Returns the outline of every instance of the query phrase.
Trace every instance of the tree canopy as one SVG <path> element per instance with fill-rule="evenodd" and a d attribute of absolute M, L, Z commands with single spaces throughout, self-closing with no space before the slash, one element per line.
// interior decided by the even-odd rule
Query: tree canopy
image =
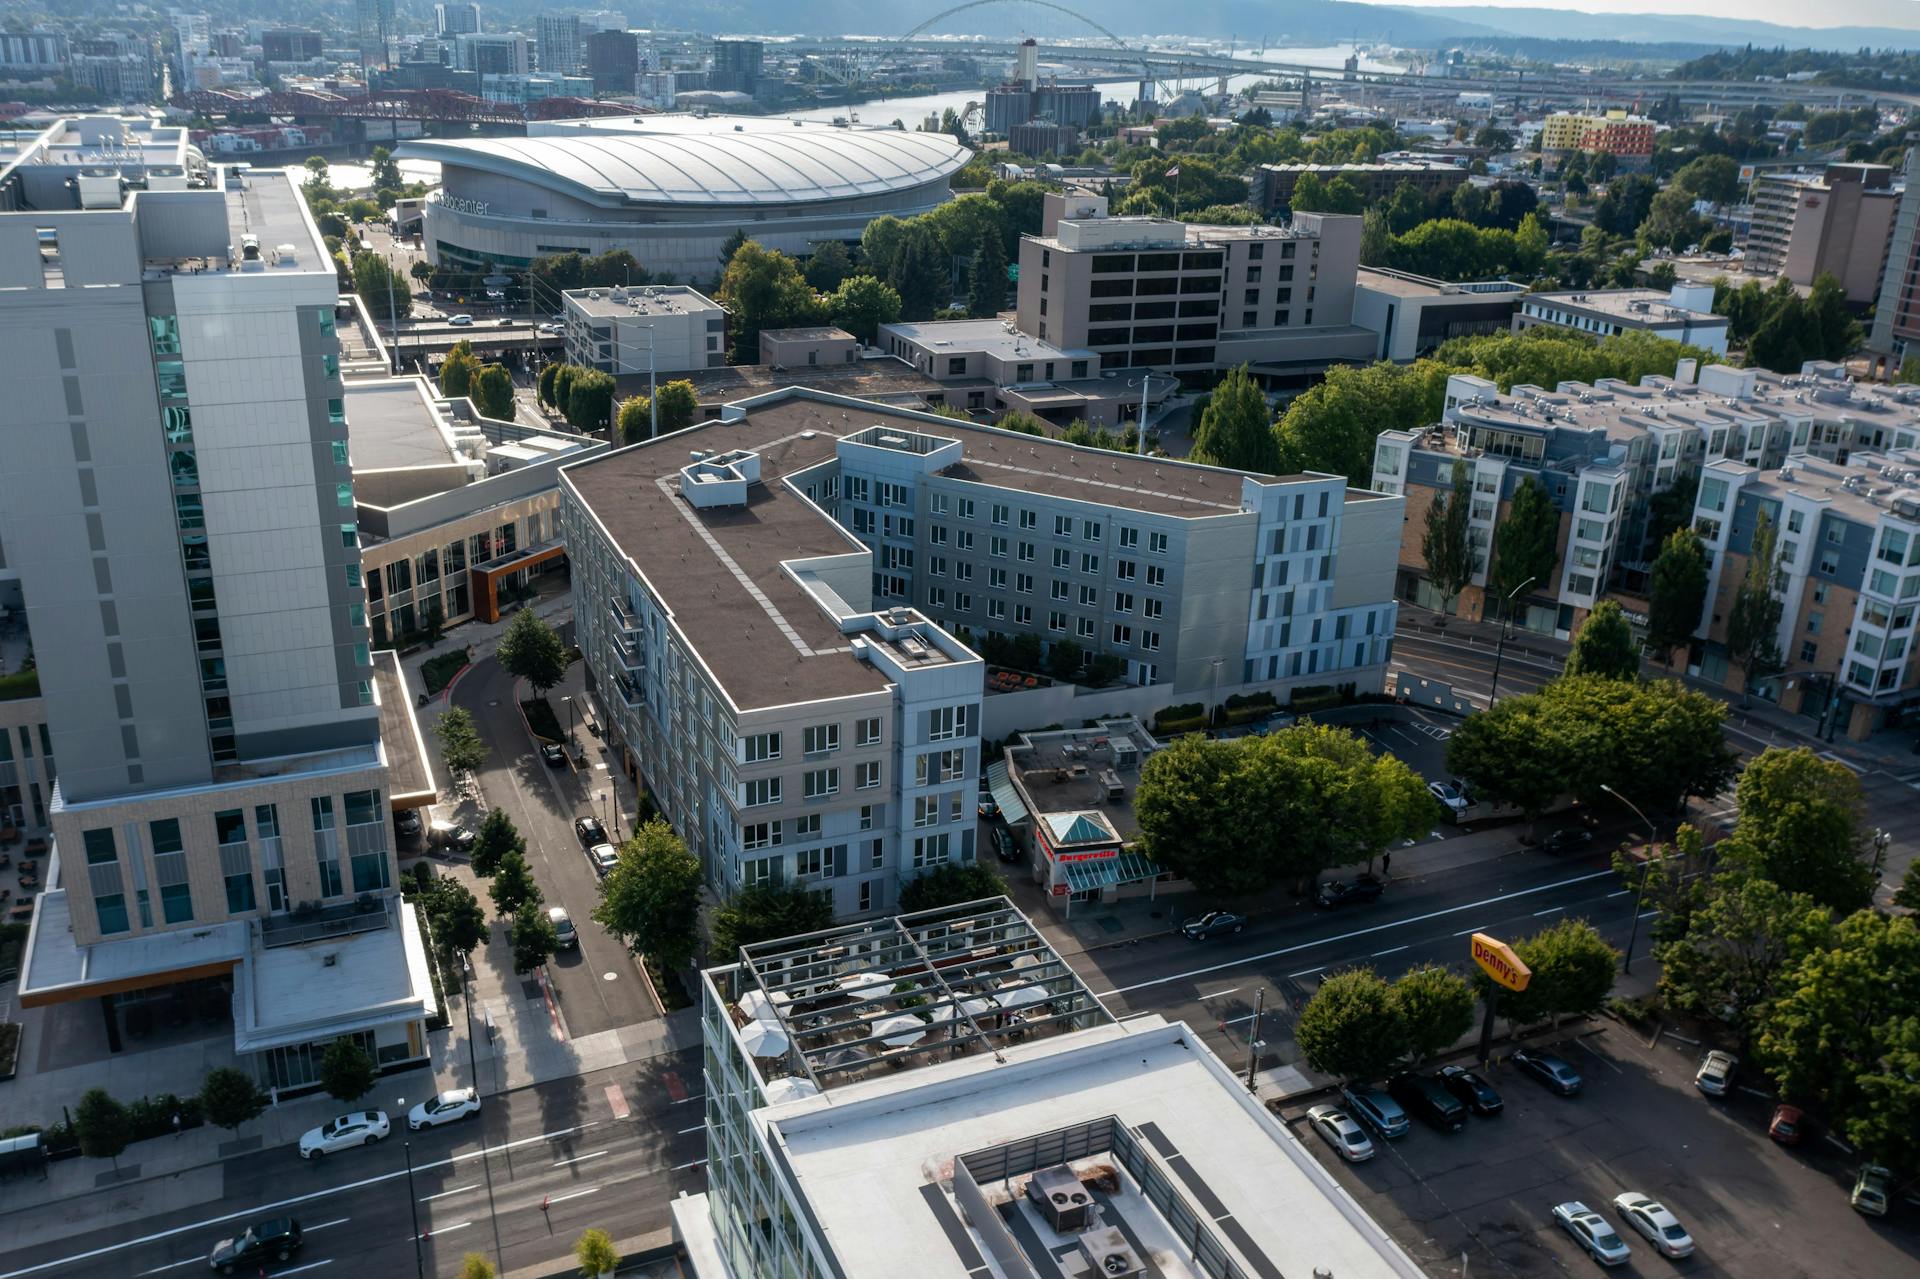
<path fill-rule="evenodd" d="M 795 885 L 754 885 L 739 889 L 713 913 L 710 925 L 712 948 L 716 961 L 733 958 L 744 945 L 817 931 L 833 922 L 831 895 Z"/>
<path fill-rule="evenodd" d="M 1603 599 L 1592 610 L 1576 635 L 1565 665 L 1565 672 L 1570 675 L 1591 675 L 1612 679 L 1637 679 L 1640 663 L 1639 647 L 1625 614 L 1617 602 Z"/>
<path fill-rule="evenodd" d="M 784 253 L 766 248 L 756 241 L 746 240 L 733 251 L 722 276 L 720 296 L 731 312 L 730 326 L 733 343 L 729 363 L 750 364 L 759 363 L 759 334 L 763 329 L 791 327 L 819 323 L 824 311 L 795 261 Z"/>
<path fill-rule="evenodd" d="M 1461 589 L 1470 582 L 1476 567 L 1470 532 L 1471 483 L 1469 470 L 1464 460 L 1456 459 L 1452 465 L 1448 489 L 1435 490 L 1427 510 L 1421 546 L 1429 580 L 1441 597 L 1441 612 L 1449 612 Z"/>
<path fill-rule="evenodd" d="M 1366 488 L 1371 486 L 1377 435 L 1385 429 L 1418 429 L 1440 419 L 1447 377 L 1455 370 L 1434 360 L 1420 360 L 1411 364 L 1333 365 L 1322 380 L 1292 400 L 1275 428 L 1279 444 L 1279 472 L 1319 471 L 1347 476 L 1349 485 Z"/>
<path fill-rule="evenodd" d="M 1821 758 L 1810 749 L 1769 747 L 1749 763 L 1736 784 L 1739 816 L 1732 834 L 1720 846 L 1722 858 L 1767 878 L 1789 893 L 1804 893 L 1815 902 L 1845 913 L 1870 902 L 1874 880 L 1868 846 L 1860 828 L 1863 800 L 1859 777 L 1842 763 Z"/>
<path fill-rule="evenodd" d="M 322 1058 L 318 1082 L 330 1096 L 349 1104 L 370 1093 L 377 1079 L 377 1066 L 372 1057 L 351 1038 L 339 1037 L 329 1044 Z"/>
<path fill-rule="evenodd" d="M 1700 622 L 1707 595 L 1708 570 L 1704 546 L 1691 528 L 1676 528 L 1661 549 L 1651 566 L 1647 631 L 1647 643 L 1651 651 L 1670 666 L 1673 650 L 1689 644 Z"/>
<path fill-rule="evenodd" d="M 1734 1034 L 1743 1050 L 1751 1044 L 1760 1011 L 1778 995 L 1783 980 L 1808 953 L 1831 943 L 1834 926 L 1832 914 L 1804 894 L 1787 892 L 1759 875 L 1736 874 L 1717 878 L 1706 902 L 1693 915 L 1683 936 L 1655 945 L 1654 956 L 1660 967 L 1659 993 L 1678 1010 L 1726 1025 Z"/>
<path fill-rule="evenodd" d="M 1506 513 L 1496 524 L 1492 563 L 1489 572 L 1489 591 L 1505 608 L 1505 600 L 1526 585 L 1528 590 L 1550 589 L 1550 580 L 1558 562 L 1558 541 L 1560 516 L 1544 483 L 1536 476 L 1529 475 L 1515 489 Z"/>
<path fill-rule="evenodd" d="M 1327 976 L 1299 1015 L 1293 1033 L 1309 1066 L 1318 1071 L 1350 1081 L 1379 1079 L 1405 1055 L 1408 1039 L 1404 1020 L 1390 985 L 1369 968 L 1358 968 Z"/>
<path fill-rule="evenodd" d="M 663 971 L 671 972 L 690 963 L 698 947 L 701 873 L 699 861 L 665 822 L 657 819 L 641 827 L 621 848 L 615 867 L 600 884 L 600 899 L 592 917 L 625 943 L 632 952 L 649 956 Z"/>
<path fill-rule="evenodd" d="M 879 326 L 896 322 L 901 318 L 902 301 L 899 294 L 893 287 L 870 275 L 862 273 L 848 276 L 827 299 L 826 308 L 834 323 L 868 345 L 876 342 Z"/>
<path fill-rule="evenodd" d="M 525 680 L 541 695 L 561 681 L 568 665 L 568 654 L 556 631 L 530 607 L 518 612 L 500 639 L 496 652 L 496 659 L 508 673 Z"/>
<path fill-rule="evenodd" d="M 1244 365 L 1229 371 L 1215 389 L 1195 428 L 1191 461 L 1267 474 L 1278 472 L 1279 452 L 1273 428 L 1273 415 L 1264 394 Z"/>
<path fill-rule="evenodd" d="M 1533 973 L 1525 992 L 1499 990 L 1495 995 L 1499 1013 L 1520 1024 L 1598 1012 L 1610 992 L 1619 955 L 1586 920 L 1565 917 L 1534 934 L 1512 942 L 1514 951 Z M 1494 991 L 1484 977 L 1479 978 L 1483 992 Z"/>

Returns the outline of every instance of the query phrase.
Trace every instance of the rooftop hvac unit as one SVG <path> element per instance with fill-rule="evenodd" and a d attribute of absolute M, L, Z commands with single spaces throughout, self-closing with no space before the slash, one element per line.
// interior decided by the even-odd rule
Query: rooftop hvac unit
<path fill-rule="evenodd" d="M 1137 766 L 1139 761 L 1139 751 L 1132 741 L 1114 741 L 1111 745 L 1112 756 L 1115 767 L 1121 770 L 1129 770 Z"/>
<path fill-rule="evenodd" d="M 1058 1234 L 1069 1235 L 1085 1230 L 1093 1223 L 1093 1199 L 1068 1166 L 1057 1165 L 1036 1171 L 1027 1183 L 1026 1194 L 1037 1210 Z M 1117 1231 L 1111 1231 L 1120 1241 L 1124 1247 L 1124 1237 Z"/>
<path fill-rule="evenodd" d="M 1095 1279 L 1123 1279 L 1144 1272 L 1145 1267 L 1139 1255 L 1132 1247 L 1121 1230 L 1112 1226 L 1101 1229 L 1088 1231 L 1079 1237 L 1078 1246 Z"/>

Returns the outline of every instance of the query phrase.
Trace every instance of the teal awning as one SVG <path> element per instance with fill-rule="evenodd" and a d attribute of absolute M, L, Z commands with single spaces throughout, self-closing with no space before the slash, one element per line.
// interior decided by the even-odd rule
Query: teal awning
<path fill-rule="evenodd" d="M 1030 814 L 1010 776 L 1005 761 L 990 763 L 987 768 L 987 776 L 990 792 L 995 803 L 999 806 L 1003 819 L 1011 826 L 1028 820 Z"/>
<path fill-rule="evenodd" d="M 1160 872 L 1156 864 L 1141 853 L 1122 851 L 1117 857 L 1093 862 L 1068 863 L 1064 869 L 1070 891 L 1079 892 L 1090 891 L 1110 886 L 1138 882 L 1155 878 Z"/>

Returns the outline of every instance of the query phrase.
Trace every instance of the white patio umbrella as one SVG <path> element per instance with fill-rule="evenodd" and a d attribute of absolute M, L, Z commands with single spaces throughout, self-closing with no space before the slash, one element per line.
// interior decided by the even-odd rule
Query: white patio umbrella
<path fill-rule="evenodd" d="M 821 1090 L 811 1080 L 798 1076 L 786 1076 L 772 1081 L 765 1086 L 764 1093 L 769 1104 L 777 1104 L 806 1097 L 819 1095 Z"/>
<path fill-rule="evenodd" d="M 997 1006 L 993 999 L 984 997 L 962 999 L 960 1007 L 966 1016 L 977 1018 L 991 1014 L 997 1010 Z"/>
<path fill-rule="evenodd" d="M 1045 1002 L 1052 997 L 1042 986 L 1028 985 L 1003 990 L 996 994 L 995 1001 L 1002 1010 L 1013 1010 Z"/>
<path fill-rule="evenodd" d="M 774 993 L 770 999 L 768 993 L 756 987 L 749 990 L 740 997 L 736 1005 L 742 1014 L 751 1019 L 773 1021 L 778 1019 L 778 1010 L 790 1002 L 785 993 Z"/>
<path fill-rule="evenodd" d="M 784 1029 L 774 1022 L 755 1019 L 739 1031 L 742 1046 L 755 1058 L 769 1058 L 781 1056 L 789 1049 L 790 1041 Z"/>
<path fill-rule="evenodd" d="M 872 1035 L 881 1037 L 883 1042 L 892 1047 L 903 1048 L 913 1045 L 927 1034 L 929 1027 L 916 1016 L 903 1015 L 883 1019 L 870 1028 Z"/>
<path fill-rule="evenodd" d="M 883 974 L 872 972 L 864 972 L 849 975 L 840 979 L 838 985 L 843 994 L 859 999 L 877 997 L 891 990 L 893 984 L 892 980 Z"/>

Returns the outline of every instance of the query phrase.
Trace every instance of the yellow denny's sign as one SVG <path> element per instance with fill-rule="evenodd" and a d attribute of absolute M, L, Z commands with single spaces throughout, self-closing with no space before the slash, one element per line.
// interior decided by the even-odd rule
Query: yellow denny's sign
<path fill-rule="evenodd" d="M 1496 984 L 1516 992 L 1525 990 L 1530 980 L 1530 969 L 1507 944 L 1482 933 L 1474 933 L 1471 937 L 1471 954 L 1474 961 Z"/>

